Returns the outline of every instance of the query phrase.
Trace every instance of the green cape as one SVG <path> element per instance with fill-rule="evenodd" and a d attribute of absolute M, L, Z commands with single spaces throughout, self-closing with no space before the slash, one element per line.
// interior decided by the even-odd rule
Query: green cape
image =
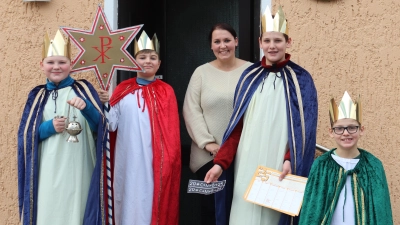
<path fill-rule="evenodd" d="M 304 225 L 331 224 L 332 217 L 341 191 L 346 182 L 346 177 L 350 174 L 352 183 L 353 197 L 355 205 L 355 224 L 380 225 L 384 224 L 389 225 L 393 224 L 392 215 L 389 192 L 386 178 L 383 166 L 380 160 L 367 151 L 360 149 L 360 160 L 353 170 L 346 171 L 332 158 L 331 154 L 335 149 L 332 150 L 317 158 L 313 164 L 311 170 L 307 183 L 300 216 L 300 225 Z"/>

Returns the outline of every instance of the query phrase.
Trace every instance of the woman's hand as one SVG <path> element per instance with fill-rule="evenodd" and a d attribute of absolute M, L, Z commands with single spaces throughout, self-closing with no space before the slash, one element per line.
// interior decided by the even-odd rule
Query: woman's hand
<path fill-rule="evenodd" d="M 205 150 L 206 150 L 211 153 L 211 154 L 215 156 L 218 152 L 220 148 L 220 147 L 218 144 L 214 143 L 209 143 L 205 146 Z"/>

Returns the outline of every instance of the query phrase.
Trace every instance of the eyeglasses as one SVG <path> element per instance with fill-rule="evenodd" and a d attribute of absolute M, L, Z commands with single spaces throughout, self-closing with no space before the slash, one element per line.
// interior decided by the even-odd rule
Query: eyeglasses
<path fill-rule="evenodd" d="M 358 130 L 359 126 L 350 126 L 346 127 L 334 127 L 332 128 L 335 134 L 342 135 L 346 129 L 349 134 L 350 134 L 356 133 Z"/>

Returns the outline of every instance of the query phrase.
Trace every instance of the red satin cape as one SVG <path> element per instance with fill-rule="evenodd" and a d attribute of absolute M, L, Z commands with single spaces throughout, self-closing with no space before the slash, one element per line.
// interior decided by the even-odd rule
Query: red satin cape
<path fill-rule="evenodd" d="M 181 168 L 181 151 L 179 125 L 179 118 L 176 97 L 171 86 L 158 79 L 150 84 L 143 86 L 138 85 L 134 77 L 119 84 L 113 94 L 110 100 L 110 105 L 113 106 L 116 104 L 128 94 L 136 90 L 141 88 L 146 107 L 149 113 L 150 123 L 152 127 L 153 167 L 154 188 L 152 214 L 152 220 L 151 225 L 178 225 L 179 221 L 179 196 Z M 113 175 L 114 164 L 115 144 L 117 132 L 110 132 L 110 147 L 111 153 L 110 160 L 112 173 Z"/>

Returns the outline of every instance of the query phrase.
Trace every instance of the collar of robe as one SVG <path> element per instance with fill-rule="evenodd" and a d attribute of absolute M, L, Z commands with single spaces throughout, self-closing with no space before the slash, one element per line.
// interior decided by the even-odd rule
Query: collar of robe
<path fill-rule="evenodd" d="M 137 83 L 138 84 L 144 86 L 148 85 L 148 84 L 152 83 L 156 80 L 155 76 L 153 80 L 148 80 L 141 78 L 137 77 L 136 81 Z"/>
<path fill-rule="evenodd" d="M 57 113 L 57 103 L 56 101 L 58 97 L 58 89 L 61 89 L 72 85 L 74 81 L 75 80 L 71 78 L 69 74 L 68 77 L 63 80 L 57 85 L 53 82 L 48 79 L 47 78 L 46 88 L 51 91 L 52 91 L 51 96 L 54 101 L 55 107 L 54 113 Z"/>
<path fill-rule="evenodd" d="M 70 77 L 70 75 L 68 75 L 68 77 L 63 80 L 57 85 L 53 82 L 48 79 L 47 78 L 46 88 L 49 90 L 55 90 L 64 88 L 73 84 L 74 80 L 74 79 Z"/>
<path fill-rule="evenodd" d="M 266 64 L 266 60 L 265 56 L 262 58 L 261 63 L 262 67 L 271 70 L 271 72 L 277 72 L 282 68 L 289 62 L 291 55 L 286 53 L 285 56 L 285 60 L 277 63 L 276 64 L 268 65 Z"/>
<path fill-rule="evenodd" d="M 268 72 L 266 74 L 263 79 L 262 83 L 262 87 L 260 93 L 261 93 L 264 87 L 264 83 L 270 72 L 275 73 L 275 76 L 273 84 L 274 84 L 274 90 L 276 86 L 275 87 L 276 78 L 281 78 L 281 74 L 278 74 L 279 71 L 289 62 L 290 58 L 290 54 L 285 53 L 285 60 L 280 62 L 276 64 L 268 65 L 266 63 L 266 57 L 264 56 L 261 61 L 261 64 L 263 68 L 267 69 Z"/>

